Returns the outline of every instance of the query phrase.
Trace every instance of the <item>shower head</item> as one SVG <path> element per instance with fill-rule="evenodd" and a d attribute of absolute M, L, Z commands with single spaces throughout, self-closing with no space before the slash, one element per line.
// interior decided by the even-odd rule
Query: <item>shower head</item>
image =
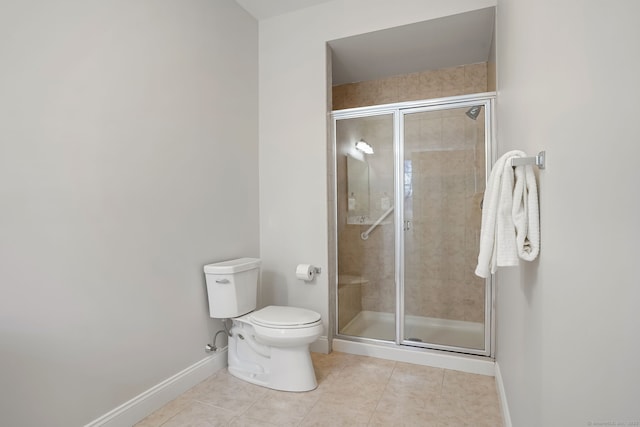
<path fill-rule="evenodd" d="M 479 105 L 475 105 L 477 106 L 473 106 L 467 110 L 465 114 L 470 118 L 474 120 L 476 120 L 479 115 L 481 110 L 481 106 Z"/>

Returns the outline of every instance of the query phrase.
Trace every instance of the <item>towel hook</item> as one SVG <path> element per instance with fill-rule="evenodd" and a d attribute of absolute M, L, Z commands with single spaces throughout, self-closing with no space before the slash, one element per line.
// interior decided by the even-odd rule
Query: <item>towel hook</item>
<path fill-rule="evenodd" d="M 511 166 L 516 167 L 514 166 L 529 165 L 536 165 L 540 169 L 545 169 L 546 159 L 546 151 L 541 151 L 534 157 L 529 157 L 511 158 Z"/>

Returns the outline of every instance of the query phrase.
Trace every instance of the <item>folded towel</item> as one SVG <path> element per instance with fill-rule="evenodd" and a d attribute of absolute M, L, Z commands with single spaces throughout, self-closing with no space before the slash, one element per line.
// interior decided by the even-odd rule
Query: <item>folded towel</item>
<path fill-rule="evenodd" d="M 539 216 L 539 210 L 537 188 L 535 177 L 532 166 L 529 165 L 525 166 L 517 166 L 515 169 L 515 184 L 513 196 L 514 203 L 512 213 L 514 223 L 516 231 L 516 240 L 519 258 L 528 261 L 533 261 L 539 253 L 540 239 Z"/>
<path fill-rule="evenodd" d="M 487 277 L 500 266 L 517 266 L 519 258 L 530 261 L 536 258 L 539 251 L 539 219 L 536 182 L 531 165 L 511 167 L 511 159 L 515 157 L 527 157 L 523 151 L 513 150 L 500 157 L 493 167 L 486 187 L 482 216 L 482 225 L 480 237 L 480 249 L 475 274 L 481 277 Z"/>

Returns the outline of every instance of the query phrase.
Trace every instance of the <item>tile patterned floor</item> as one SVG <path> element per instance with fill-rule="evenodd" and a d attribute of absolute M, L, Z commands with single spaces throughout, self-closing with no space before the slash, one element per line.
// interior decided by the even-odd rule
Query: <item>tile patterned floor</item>
<path fill-rule="evenodd" d="M 315 391 L 300 393 L 279 392 L 247 383 L 230 375 L 226 369 L 218 372 L 141 421 L 136 427 L 232 426 L 237 427 L 306 426 L 451 426 L 498 427 L 503 426 L 494 378 L 462 372 L 335 352 L 328 355 L 311 353 L 319 385 Z"/>

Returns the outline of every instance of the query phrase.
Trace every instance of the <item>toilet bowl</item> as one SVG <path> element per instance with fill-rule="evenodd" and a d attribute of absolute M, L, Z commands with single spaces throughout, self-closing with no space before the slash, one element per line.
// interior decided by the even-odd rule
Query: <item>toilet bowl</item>
<path fill-rule="evenodd" d="M 231 374 L 243 380 L 272 389 L 297 392 L 313 390 L 318 386 L 309 351 L 309 345 L 319 338 L 323 331 L 320 315 L 312 310 L 285 306 L 269 306 L 256 310 L 257 279 L 260 260 L 251 258 L 241 259 L 206 265 L 205 270 L 211 318 L 232 319 L 228 349 L 228 369 Z"/>
<path fill-rule="evenodd" d="M 258 340 L 268 345 L 284 347 L 297 347 L 303 345 L 309 345 L 319 338 L 323 330 L 320 315 L 313 311 L 294 307 L 280 306 L 269 306 L 259 310 L 248 314 L 240 318 L 241 321 L 248 321 L 253 327 Z"/>
<path fill-rule="evenodd" d="M 292 307 L 269 306 L 262 309 L 234 319 L 229 349 L 229 371 L 232 375 L 249 382 L 282 391 L 308 391 L 316 388 L 317 384 L 308 346 L 321 336 L 323 329 L 319 314 L 311 311 Z M 300 323 L 300 313 L 310 318 L 313 313 L 315 320 Z M 269 322 L 277 316 L 277 322 Z"/>

